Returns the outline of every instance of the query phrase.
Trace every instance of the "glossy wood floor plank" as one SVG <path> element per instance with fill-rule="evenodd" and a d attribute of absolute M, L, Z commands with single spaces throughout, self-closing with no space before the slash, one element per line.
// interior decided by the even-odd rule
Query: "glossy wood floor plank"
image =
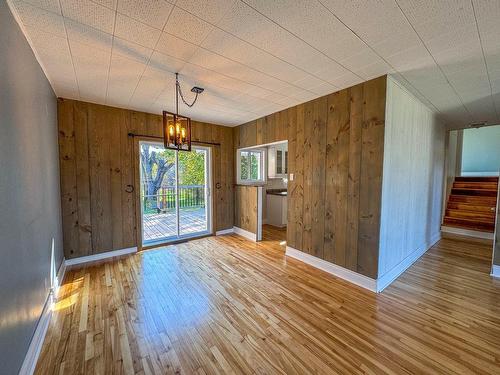
<path fill-rule="evenodd" d="M 211 237 L 157 249 L 68 272 L 60 292 L 53 317 L 36 370 L 36 374 L 216 374 L 220 373 L 255 374 L 356 374 L 403 374 L 407 373 L 500 374 L 500 281 L 489 277 L 491 248 L 484 245 L 443 239 L 381 294 L 377 295 L 283 255 L 285 247 L 272 240 L 254 243 L 235 235 Z"/>

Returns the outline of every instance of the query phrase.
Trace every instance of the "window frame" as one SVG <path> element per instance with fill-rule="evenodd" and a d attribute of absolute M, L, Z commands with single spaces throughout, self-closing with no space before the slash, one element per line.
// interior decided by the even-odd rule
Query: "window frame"
<path fill-rule="evenodd" d="M 264 185 L 267 181 L 267 162 L 266 164 L 267 156 L 267 150 L 264 148 L 243 148 L 236 151 L 237 177 L 237 184 L 244 185 Z M 248 179 L 242 179 L 241 174 L 241 155 L 243 152 L 254 153 L 260 153 L 260 161 L 259 165 L 260 171 L 260 179 L 250 179 L 250 168 L 248 168 Z M 247 159 L 250 160 L 250 157 Z"/>

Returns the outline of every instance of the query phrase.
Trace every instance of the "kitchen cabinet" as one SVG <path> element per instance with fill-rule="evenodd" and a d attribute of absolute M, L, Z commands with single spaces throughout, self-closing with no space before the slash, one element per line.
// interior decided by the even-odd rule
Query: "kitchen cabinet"
<path fill-rule="evenodd" d="M 279 227 L 286 227 L 287 223 L 287 198 L 286 194 L 267 194 L 267 223 L 274 226 Z"/>
<path fill-rule="evenodd" d="M 288 171 L 288 154 L 287 143 L 271 146 L 270 146 L 268 150 L 268 178 L 286 178 Z"/>

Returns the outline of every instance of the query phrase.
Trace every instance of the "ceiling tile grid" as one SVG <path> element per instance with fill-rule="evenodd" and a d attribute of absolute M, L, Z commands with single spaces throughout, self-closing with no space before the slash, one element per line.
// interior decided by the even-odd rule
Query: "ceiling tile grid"
<path fill-rule="evenodd" d="M 180 107 L 182 111 L 201 121 L 212 121 L 231 126 L 239 124 L 384 74 L 392 74 L 419 98 L 434 109 L 449 126 L 463 126 L 475 121 L 500 122 L 500 1 L 494 0 L 253 0 L 8 0 L 57 95 L 158 113 L 164 108 L 172 108 L 174 97 L 174 73 L 179 71 L 186 93 L 192 84 L 206 88 L 195 108 Z"/>

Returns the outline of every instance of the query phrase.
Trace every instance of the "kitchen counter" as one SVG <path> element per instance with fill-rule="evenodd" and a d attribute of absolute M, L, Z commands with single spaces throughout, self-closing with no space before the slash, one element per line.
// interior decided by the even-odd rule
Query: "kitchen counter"
<path fill-rule="evenodd" d="M 286 196 L 287 196 L 287 190 L 285 189 L 268 189 L 267 191 L 266 189 L 266 194 L 269 195 Z"/>

